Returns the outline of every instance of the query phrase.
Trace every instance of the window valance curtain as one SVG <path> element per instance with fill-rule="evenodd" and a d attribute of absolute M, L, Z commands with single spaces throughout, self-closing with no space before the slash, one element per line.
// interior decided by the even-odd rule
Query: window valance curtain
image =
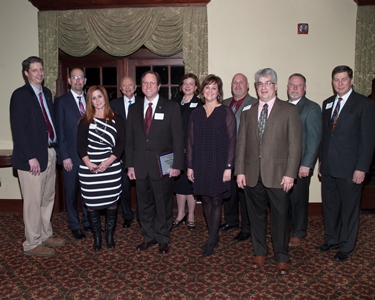
<path fill-rule="evenodd" d="M 366 96 L 371 94 L 372 81 L 375 76 L 375 5 L 369 5 L 365 6 L 358 6 L 356 25 L 355 67 L 354 78 L 354 84 L 356 91 Z"/>
<path fill-rule="evenodd" d="M 56 91 L 56 82 L 58 75 L 58 48 L 70 55 L 78 57 L 87 55 L 98 47 L 114 56 L 126 56 L 135 52 L 143 45 L 156 54 L 163 56 L 170 56 L 183 50 L 183 58 L 186 72 L 193 72 L 202 80 L 208 73 L 207 8 L 201 7 L 127 8 L 90 10 L 52 11 L 40 11 L 38 16 L 39 38 L 39 46 L 40 56 L 44 59 L 45 77 L 45 85 L 53 91 Z"/>

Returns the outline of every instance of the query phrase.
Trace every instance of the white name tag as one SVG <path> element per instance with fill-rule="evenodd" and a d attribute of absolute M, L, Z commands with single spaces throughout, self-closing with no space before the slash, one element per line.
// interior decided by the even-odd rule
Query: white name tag
<path fill-rule="evenodd" d="M 190 103 L 190 106 L 188 107 L 193 108 L 197 107 L 198 103 Z"/>
<path fill-rule="evenodd" d="M 242 111 L 245 111 L 250 109 L 251 107 L 251 105 L 247 105 L 249 106 L 245 106 Z"/>
<path fill-rule="evenodd" d="M 164 113 L 155 113 L 154 115 L 154 119 L 157 120 L 163 120 L 164 118 Z"/>
<path fill-rule="evenodd" d="M 333 104 L 333 102 L 330 103 L 329 102 L 326 106 L 326 109 L 328 109 L 332 108 Z"/>
<path fill-rule="evenodd" d="M 97 125 L 96 127 L 96 124 L 94 124 L 90 123 L 89 128 L 92 129 L 96 129 Z"/>

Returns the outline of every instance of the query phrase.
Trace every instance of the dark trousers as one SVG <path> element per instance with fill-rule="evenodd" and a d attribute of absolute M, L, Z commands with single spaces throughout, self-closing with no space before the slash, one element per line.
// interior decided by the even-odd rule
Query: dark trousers
<path fill-rule="evenodd" d="M 153 180 L 148 177 L 145 179 L 136 179 L 137 193 L 137 205 L 142 232 L 144 236 L 144 241 L 148 242 L 155 240 L 159 243 L 169 243 L 170 239 L 170 232 L 172 227 L 173 209 L 172 196 L 173 198 L 173 187 L 174 179 L 172 178 L 166 177 L 159 180 Z"/>
<path fill-rule="evenodd" d="M 251 226 L 252 242 L 255 256 L 267 255 L 268 249 L 266 240 L 267 224 L 267 215 L 268 203 L 270 204 L 271 222 L 271 235 L 274 252 L 274 257 L 277 262 L 287 262 L 291 259 L 288 253 L 288 247 L 290 230 L 289 217 L 289 204 L 290 206 L 289 194 L 284 192 L 283 188 L 266 188 L 260 180 L 254 188 L 245 185 L 245 192 L 246 202 Z"/>
<path fill-rule="evenodd" d="M 293 230 L 292 235 L 299 238 L 305 238 L 307 231 L 308 212 L 309 194 L 309 187 L 311 179 L 311 175 L 302 179 L 298 177 L 294 184 L 294 185 L 290 193 L 290 211 L 291 223 Z"/>
<path fill-rule="evenodd" d="M 244 190 L 239 188 L 236 181 L 236 177 L 233 177 L 231 181 L 231 196 L 224 200 L 224 218 L 225 222 L 232 226 L 239 226 L 239 210 L 241 213 L 241 231 L 246 232 L 250 232 L 250 223 L 246 206 L 246 202 L 245 197 Z"/>
<path fill-rule="evenodd" d="M 127 168 L 124 168 L 124 164 L 123 163 L 122 180 L 122 192 L 120 196 L 121 200 L 122 214 L 124 219 L 128 219 L 130 220 L 134 218 L 134 214 L 131 207 L 131 192 L 132 182 L 127 175 Z"/>
<path fill-rule="evenodd" d="M 352 182 L 352 178 L 336 178 L 329 176 L 322 176 L 322 202 L 324 222 L 324 242 L 330 244 L 339 244 L 339 249 L 345 252 L 349 252 L 354 249 L 357 237 L 359 225 L 359 214 L 361 198 L 363 188 L 363 184 L 356 184 Z"/>
<path fill-rule="evenodd" d="M 80 221 L 78 209 L 78 198 L 79 182 L 78 173 L 79 165 L 73 165 L 72 170 L 68 172 L 63 168 L 63 175 L 65 196 L 67 212 L 68 220 L 68 226 L 71 230 L 80 228 Z M 87 216 L 87 208 L 81 199 L 81 207 L 83 216 L 82 221 L 83 226 L 89 227 L 89 224 Z"/>

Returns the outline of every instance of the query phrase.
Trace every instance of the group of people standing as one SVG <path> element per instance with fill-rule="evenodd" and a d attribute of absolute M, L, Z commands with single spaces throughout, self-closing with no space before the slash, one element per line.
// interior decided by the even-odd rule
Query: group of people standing
<path fill-rule="evenodd" d="M 294 73 L 288 79 L 287 92 L 289 101 L 282 101 L 277 96 L 278 86 L 276 72 L 269 68 L 259 70 L 254 77 L 258 100 L 249 95 L 249 82 L 244 74 L 234 74 L 231 85 L 232 97 L 224 100 L 222 79 L 214 74 L 208 75 L 200 84 L 196 75 L 190 73 L 183 76 L 179 88 L 181 96 L 171 101 L 159 95 L 161 80 L 158 73 L 149 70 L 142 75 L 140 84 L 145 98 L 135 97 L 136 84 L 131 77 L 122 78 L 120 89 L 124 96 L 110 101 L 104 86 L 91 86 L 85 95 L 83 91 L 86 80 L 83 69 L 71 69 L 68 80 L 72 90 L 56 99 L 53 106 L 51 92 L 41 85 L 44 78 L 43 61 L 37 57 L 30 57 L 21 64 L 28 82 L 12 94 L 10 108 L 11 124 L 14 142 L 13 165 L 17 169 L 24 201 L 25 241 L 23 245 L 25 255 L 50 256 L 55 251 L 47 246 L 63 246 L 64 240 L 53 236 L 51 223 L 54 195 L 56 151 L 59 163 L 63 166 L 64 184 L 69 226 L 75 239 L 80 240 L 86 237 L 84 231 L 93 231 L 94 250 L 101 250 L 102 243 L 101 211 L 105 209 L 105 237 L 108 248 L 115 248 L 114 235 L 120 197 L 125 228 L 130 227 L 134 216 L 130 203 L 130 189 L 133 181 L 136 185 L 137 205 L 136 215 L 142 229 L 143 241 L 136 247 L 140 252 L 158 244 L 160 254 L 168 253 L 172 229 L 187 221 L 187 229 L 195 229 L 194 211 L 197 197 L 201 199 L 209 236 L 202 248 L 202 256 L 211 256 L 220 239 L 219 232 L 239 228 L 241 219 L 241 230 L 234 239 L 239 242 L 251 238 L 254 251 L 252 268 L 261 268 L 265 263 L 268 251 L 266 239 L 267 213 L 269 206 L 271 217 L 271 236 L 278 273 L 287 274 L 290 270 L 289 247 L 300 245 L 306 235 L 310 180 L 318 156 L 322 190 L 323 213 L 325 224 L 324 243 L 316 248 L 319 253 L 338 248 L 334 260 L 346 261 L 353 252 L 358 230 L 359 208 L 364 177 L 370 166 L 375 145 L 374 123 L 375 117 L 375 104 L 369 99 L 352 91 L 353 73 L 348 66 L 337 66 L 332 73 L 332 85 L 336 94 L 324 102 L 321 110 L 319 105 L 306 98 L 306 79 L 302 74 Z M 80 190 L 82 201 L 82 219 L 77 209 L 77 195 Z M 173 193 L 176 194 L 178 213 L 173 221 Z M 223 202 L 225 223 L 221 225 Z M 184 214 L 187 202 L 188 214 Z"/>

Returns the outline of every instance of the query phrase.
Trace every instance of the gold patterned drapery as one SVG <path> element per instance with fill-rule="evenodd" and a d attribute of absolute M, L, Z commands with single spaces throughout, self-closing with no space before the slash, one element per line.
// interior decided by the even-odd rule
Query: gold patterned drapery
<path fill-rule="evenodd" d="M 116 56 L 126 56 L 135 52 L 143 45 L 156 54 L 163 56 L 170 56 L 182 51 L 186 72 L 194 72 L 201 80 L 207 75 L 208 67 L 207 10 L 205 6 L 200 7 L 182 7 L 142 8 L 130 8 L 87 10 L 55 11 L 43 11 L 38 13 L 39 39 L 39 48 L 40 56 L 44 59 L 45 77 L 45 85 L 55 93 L 58 74 L 58 48 L 70 55 L 79 57 L 87 55 L 98 47 L 110 54 Z"/>
<path fill-rule="evenodd" d="M 375 76 L 375 5 L 369 5 L 365 6 L 358 6 L 357 14 L 356 27 L 355 61 L 354 84 L 356 91 L 366 96 L 371 94 L 372 81 Z"/>

